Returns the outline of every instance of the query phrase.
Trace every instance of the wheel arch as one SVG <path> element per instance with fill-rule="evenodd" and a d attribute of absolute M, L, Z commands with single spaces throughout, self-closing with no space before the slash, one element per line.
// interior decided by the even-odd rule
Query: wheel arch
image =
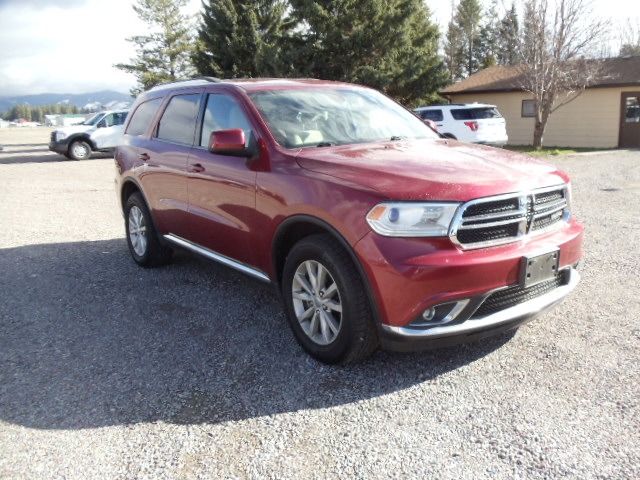
<path fill-rule="evenodd" d="M 128 198 L 135 193 L 139 193 L 148 208 L 152 223 L 155 230 L 158 231 L 158 226 L 152 207 L 139 183 L 134 178 L 127 178 L 121 183 L 119 194 L 121 212 L 125 217 L 125 209 Z M 170 245 L 162 235 L 159 235 L 159 240 L 162 245 Z M 127 221 L 126 217 L 124 221 Z"/>
<path fill-rule="evenodd" d="M 272 265 L 276 287 L 280 291 L 282 283 L 282 277 L 286 259 L 293 246 L 302 239 L 316 234 L 328 234 L 346 251 L 357 270 L 363 283 L 375 322 L 376 328 L 380 328 L 380 317 L 376 300 L 368 277 L 359 258 L 349 243 L 339 231 L 326 222 L 318 218 L 307 215 L 296 215 L 285 220 L 277 229 L 272 244 Z"/>
<path fill-rule="evenodd" d="M 119 198 L 120 202 L 121 210 L 124 214 L 124 208 L 126 204 L 127 200 L 132 194 L 136 193 L 140 193 L 144 200 L 149 206 L 149 204 L 140 186 L 137 182 L 132 179 L 127 179 L 122 183 L 119 194 Z"/>
<path fill-rule="evenodd" d="M 87 143 L 93 152 L 97 150 L 97 148 L 90 136 L 83 132 L 72 134 L 68 139 L 68 146 L 67 150 L 68 152 L 74 142 L 79 140 Z"/>

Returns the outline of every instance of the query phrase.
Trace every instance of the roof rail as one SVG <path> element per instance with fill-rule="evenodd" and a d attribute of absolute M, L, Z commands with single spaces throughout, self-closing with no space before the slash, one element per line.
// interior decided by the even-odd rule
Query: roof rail
<path fill-rule="evenodd" d="M 205 76 L 201 77 L 195 77 L 190 80 L 205 80 L 209 82 L 216 83 L 218 83 L 224 81 L 216 77 L 208 76 Z"/>
<path fill-rule="evenodd" d="M 196 85 L 200 82 L 207 82 L 216 83 L 224 81 L 218 78 L 207 76 L 202 77 L 197 77 L 186 79 L 173 81 L 160 84 L 155 86 L 150 89 L 153 90 L 160 90 L 168 88 L 172 86 L 183 84 L 187 84 L 190 82 Z"/>

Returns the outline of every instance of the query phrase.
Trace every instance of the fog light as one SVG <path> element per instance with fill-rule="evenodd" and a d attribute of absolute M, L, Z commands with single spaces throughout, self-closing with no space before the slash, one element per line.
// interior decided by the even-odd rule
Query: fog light
<path fill-rule="evenodd" d="M 444 325 L 458 319 L 458 317 L 463 311 L 469 302 L 469 299 L 464 299 L 462 300 L 454 301 L 437 305 L 424 310 L 414 321 L 409 324 L 409 328 L 431 328 Z"/>
<path fill-rule="evenodd" d="M 433 320 L 436 314 L 436 312 L 435 308 L 431 307 L 424 311 L 422 315 L 423 320 L 429 322 Z"/>

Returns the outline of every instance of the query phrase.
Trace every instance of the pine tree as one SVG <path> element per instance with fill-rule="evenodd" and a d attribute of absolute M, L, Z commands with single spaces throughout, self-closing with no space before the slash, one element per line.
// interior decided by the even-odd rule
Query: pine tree
<path fill-rule="evenodd" d="M 281 76 L 286 73 L 285 61 L 283 60 L 286 41 L 291 24 L 286 15 L 287 2 L 283 0 L 209 0 L 204 3 L 198 35 L 198 45 L 193 57 L 194 65 L 201 75 L 225 78 Z"/>
<path fill-rule="evenodd" d="M 409 106 L 430 101 L 446 80 L 446 73 L 437 51 L 439 36 L 438 28 L 431 22 L 429 10 L 421 0 L 325 0 L 321 1 L 301 0 L 291 0 L 292 15 L 298 22 L 296 45 L 290 60 L 297 74 L 325 79 L 360 83 L 379 89 Z"/>
<path fill-rule="evenodd" d="M 462 35 L 459 27 L 454 20 L 453 15 L 447 29 L 444 45 L 444 52 L 445 64 L 447 68 L 449 76 L 449 83 L 453 83 L 458 80 L 461 80 L 465 76 L 462 63 Z"/>
<path fill-rule="evenodd" d="M 192 29 L 192 22 L 189 17 L 180 13 L 180 9 L 186 5 L 189 0 L 138 0 L 133 8 L 139 18 L 147 24 L 150 32 L 146 35 L 136 36 L 126 39 L 137 46 L 137 56 L 128 64 L 117 64 L 115 67 L 135 75 L 139 84 L 131 90 L 132 95 L 136 96 L 140 92 L 161 83 L 190 77 L 194 72 L 191 62 L 191 55 L 193 50 Z"/>
<path fill-rule="evenodd" d="M 519 65 L 522 61 L 520 50 L 520 30 L 518 17 L 516 9 L 515 3 L 512 3 L 511 9 L 507 11 L 505 15 L 501 20 L 498 29 L 498 43 L 497 60 L 500 65 Z"/>
<path fill-rule="evenodd" d="M 496 65 L 498 60 L 499 42 L 499 32 L 500 24 L 497 9 L 497 0 L 493 0 L 491 4 L 483 15 L 484 21 L 480 25 L 473 55 L 475 64 L 481 69 Z"/>
<path fill-rule="evenodd" d="M 479 70 L 480 66 L 475 52 L 479 44 L 480 28 L 480 24 L 482 17 L 482 8 L 478 0 L 461 0 L 456 12 L 455 20 L 461 32 L 463 49 L 461 53 L 462 61 L 467 77 Z"/>

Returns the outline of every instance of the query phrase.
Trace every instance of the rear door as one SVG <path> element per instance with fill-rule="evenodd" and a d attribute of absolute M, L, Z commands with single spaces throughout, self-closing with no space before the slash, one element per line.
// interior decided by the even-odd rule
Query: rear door
<path fill-rule="evenodd" d="M 636 148 L 640 147 L 640 92 L 623 92 L 621 98 L 621 117 L 620 121 L 619 148 Z"/>
<path fill-rule="evenodd" d="M 189 235 L 189 224 L 187 219 L 188 201 L 186 163 L 192 150 L 195 136 L 195 130 L 203 89 L 194 89 L 182 90 L 170 96 L 163 106 L 163 110 L 159 120 L 148 139 L 141 139 L 138 143 L 138 156 L 142 165 L 140 169 L 139 178 L 150 206 L 153 210 L 159 232 L 163 234 L 170 233 L 186 239 Z"/>

